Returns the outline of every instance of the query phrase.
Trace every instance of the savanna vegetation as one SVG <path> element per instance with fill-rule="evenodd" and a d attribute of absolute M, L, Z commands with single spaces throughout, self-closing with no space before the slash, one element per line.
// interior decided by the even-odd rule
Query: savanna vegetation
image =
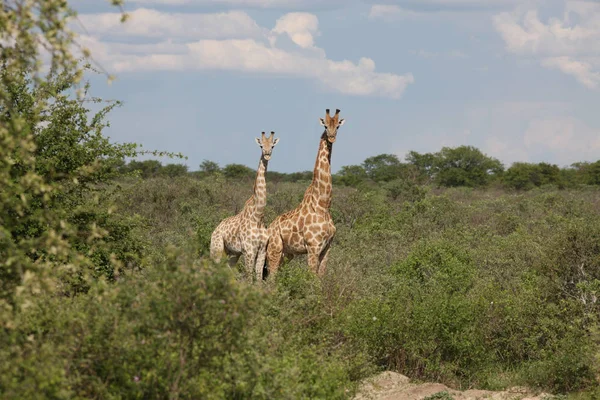
<path fill-rule="evenodd" d="M 67 4 L 58 0 L 24 0 L 5 3 L 0 16 L 0 277 L 0 398 L 65 398 L 350 398 L 360 380 L 382 369 L 392 369 L 417 379 L 440 381 L 459 388 L 473 387 L 494 389 L 523 385 L 582 398 L 599 396 L 600 332 L 598 293 L 600 289 L 600 161 L 560 168 L 556 165 L 516 163 L 505 170 L 503 164 L 472 147 L 442 148 L 438 153 L 409 153 L 404 161 L 388 153 L 367 158 L 361 165 L 343 167 L 334 178 L 334 197 L 331 212 L 338 230 L 324 279 L 311 275 L 302 258 L 296 258 L 265 282 L 253 283 L 241 264 L 237 270 L 214 264 L 206 258 L 211 232 L 221 219 L 237 212 L 250 194 L 254 171 L 244 165 L 221 166 L 208 160 L 192 173 L 182 164 L 163 165 L 155 160 L 125 162 L 145 153 L 136 144 L 114 144 L 103 133 L 115 104 L 93 98 L 82 80 L 86 69 L 71 55 L 72 37 L 66 33 Z M 288 174 L 269 172 L 267 222 L 298 204 L 311 177 L 311 171 Z M 50 69 L 40 71 L 39 41 L 43 42 Z"/>

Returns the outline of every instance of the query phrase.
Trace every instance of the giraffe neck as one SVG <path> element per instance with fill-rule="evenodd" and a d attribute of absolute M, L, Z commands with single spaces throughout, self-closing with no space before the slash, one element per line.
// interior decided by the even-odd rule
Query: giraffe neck
<path fill-rule="evenodd" d="M 332 144 L 327 139 L 325 131 L 321 138 L 313 174 L 312 186 L 312 194 L 317 206 L 327 209 L 329 209 L 331 203 L 332 189 L 331 162 Z"/>
<path fill-rule="evenodd" d="M 253 192 L 253 215 L 257 220 L 261 221 L 263 220 L 265 205 L 266 207 L 266 181 L 265 176 L 267 168 L 268 162 L 261 156 L 258 167 Z"/>

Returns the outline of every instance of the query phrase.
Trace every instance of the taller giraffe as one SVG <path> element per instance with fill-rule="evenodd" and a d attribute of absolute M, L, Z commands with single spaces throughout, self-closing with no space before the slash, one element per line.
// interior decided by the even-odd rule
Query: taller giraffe
<path fill-rule="evenodd" d="M 324 275 L 331 243 L 335 235 L 336 230 L 329 212 L 332 193 L 331 160 L 332 146 L 336 139 L 338 128 L 344 123 L 344 119 L 339 119 L 339 108 L 332 118 L 327 108 L 325 119 L 319 118 L 320 122 L 325 128 L 319 143 L 319 148 L 315 164 L 312 183 L 307 189 L 300 205 L 293 210 L 279 216 L 268 227 L 267 259 L 269 273 L 274 274 L 281 265 L 285 255 L 290 259 L 299 254 L 308 254 L 308 263 L 311 270 L 319 276 Z"/>
<path fill-rule="evenodd" d="M 261 280 L 265 257 L 265 252 L 267 236 L 264 221 L 264 211 L 266 204 L 266 185 L 265 174 L 273 149 L 280 139 L 274 137 L 274 131 L 268 138 L 263 131 L 261 138 L 256 138 L 256 142 L 260 146 L 262 151 L 252 195 L 246 202 L 243 209 L 237 215 L 224 219 L 211 234 L 210 255 L 215 262 L 219 262 L 224 251 L 229 258 L 229 265 L 234 267 L 242 253 L 244 256 L 245 266 L 250 272 L 254 269 L 257 280 Z"/>

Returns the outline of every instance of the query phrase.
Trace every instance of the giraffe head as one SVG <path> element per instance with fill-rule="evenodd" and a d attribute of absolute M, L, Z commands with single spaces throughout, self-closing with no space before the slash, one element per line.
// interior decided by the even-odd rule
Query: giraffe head
<path fill-rule="evenodd" d="M 325 131 L 327 139 L 330 143 L 334 143 L 336 139 L 337 131 L 340 126 L 344 124 L 345 120 L 339 118 L 340 109 L 336 109 L 336 113 L 332 118 L 330 115 L 330 110 L 326 108 L 326 115 L 325 119 L 319 118 L 321 125 L 325 127 Z"/>
<path fill-rule="evenodd" d="M 261 137 L 255 139 L 257 143 L 262 149 L 262 156 L 266 161 L 270 160 L 273 149 L 278 142 L 280 138 L 274 138 L 274 132 L 271 132 L 271 134 L 268 138 L 265 134 L 265 132 L 262 132 Z"/>

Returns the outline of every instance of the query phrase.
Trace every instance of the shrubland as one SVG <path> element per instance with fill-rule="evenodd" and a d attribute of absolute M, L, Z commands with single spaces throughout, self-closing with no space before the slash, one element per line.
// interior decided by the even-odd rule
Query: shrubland
<path fill-rule="evenodd" d="M 264 282 L 254 283 L 242 264 L 233 269 L 210 261 L 206 255 L 211 232 L 221 219 L 239 211 L 250 194 L 254 171 L 240 164 L 222 167 L 206 159 L 199 171 L 189 172 L 184 164 L 163 165 L 154 160 L 124 162 L 143 153 L 136 144 L 115 144 L 102 134 L 115 103 L 91 113 L 89 87 L 81 82 L 85 69 L 71 54 L 73 39 L 64 22 L 71 13 L 66 2 L 55 0 L 21 0 L 6 4 L 0 17 L 0 63 L 0 398 L 349 398 L 361 380 L 382 369 L 393 369 L 417 379 L 441 381 L 458 388 L 476 387 L 494 389 L 517 385 L 592 398 L 598 397 L 599 346 L 598 295 L 600 288 L 600 196 L 597 163 L 578 163 L 564 169 L 548 164 L 515 164 L 508 168 L 472 147 L 444 148 L 436 153 L 409 153 L 405 162 L 390 154 L 368 157 L 362 165 L 344 166 L 334 178 L 332 214 L 338 231 L 323 280 L 308 272 L 304 257 L 297 257 Z M 288 174 L 269 172 L 266 222 L 297 205 L 311 179 L 311 171 Z M 49 64 L 47 74 L 41 71 L 38 41 L 43 39 Z"/>
<path fill-rule="evenodd" d="M 461 388 L 474 387 L 497 389 L 521 384 L 561 393 L 596 390 L 598 363 L 598 313 L 597 292 L 600 279 L 600 192 L 594 187 L 560 190 L 554 186 L 517 193 L 503 189 L 441 188 L 421 186 L 403 188 L 393 199 L 386 184 L 361 188 L 335 186 L 332 213 L 338 231 L 325 278 L 321 281 L 308 273 L 305 260 L 296 258 L 263 284 L 254 285 L 268 297 L 270 305 L 262 311 L 269 318 L 274 318 L 281 330 L 277 334 L 308 347 L 318 346 L 328 354 L 337 354 L 349 380 L 355 380 L 379 369 L 393 369 L 417 379 L 442 381 Z M 225 216 L 237 212 L 251 191 L 250 180 L 231 181 L 218 174 L 204 179 L 183 176 L 173 181 L 161 178 L 122 182 L 121 208 L 150 223 L 149 238 L 157 248 L 166 245 L 180 247 L 195 242 L 201 256 L 214 226 Z M 270 182 L 267 220 L 299 203 L 308 182 Z M 241 282 L 251 282 L 242 265 L 234 271 Z"/>

